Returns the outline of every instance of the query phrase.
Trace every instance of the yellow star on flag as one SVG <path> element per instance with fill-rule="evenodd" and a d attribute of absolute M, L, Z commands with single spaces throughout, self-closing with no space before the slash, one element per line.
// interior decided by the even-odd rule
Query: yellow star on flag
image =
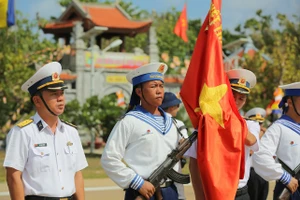
<path fill-rule="evenodd" d="M 219 102 L 222 97 L 226 94 L 227 90 L 227 86 L 226 84 L 222 84 L 218 86 L 214 87 L 208 87 L 205 82 L 204 85 L 201 91 L 201 93 L 199 97 L 199 107 L 194 110 L 196 112 L 202 111 L 202 115 L 208 114 L 222 127 L 224 128 L 223 115 L 221 106 Z"/>
<path fill-rule="evenodd" d="M 182 26 L 183 27 L 185 27 L 186 23 L 185 19 L 183 19 L 181 20 Z"/>

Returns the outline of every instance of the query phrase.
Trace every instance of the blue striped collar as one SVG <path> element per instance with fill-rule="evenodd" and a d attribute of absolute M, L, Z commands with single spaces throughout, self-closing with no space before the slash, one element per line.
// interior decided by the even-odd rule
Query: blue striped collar
<path fill-rule="evenodd" d="M 290 117 L 286 115 L 282 115 L 278 120 L 282 119 L 287 120 L 293 123 L 300 125 L 300 124 L 296 122 Z"/>
<path fill-rule="evenodd" d="M 295 132 L 300 135 L 300 124 L 295 122 L 293 119 L 286 115 L 282 115 L 281 118 L 280 118 L 273 123 L 279 123 L 289 128 Z"/>
<path fill-rule="evenodd" d="M 149 112 L 142 107 L 143 106 L 137 105 L 134 110 L 135 111 L 141 112 L 146 115 L 153 118 L 154 120 L 154 115 Z M 167 115 L 166 111 L 165 113 L 164 110 L 162 108 L 158 107 L 158 108 L 164 119 L 166 119 Z"/>
<path fill-rule="evenodd" d="M 152 114 L 145 110 L 144 108 L 139 105 L 135 107 L 135 109 L 127 113 L 126 115 L 129 115 L 137 118 L 152 126 L 153 127 L 159 132 L 164 135 L 170 131 L 172 124 L 172 120 L 159 106 L 158 108 L 161 113 L 163 118 L 164 118 L 164 127 L 161 127 L 157 120 L 155 119 L 155 115 Z"/>

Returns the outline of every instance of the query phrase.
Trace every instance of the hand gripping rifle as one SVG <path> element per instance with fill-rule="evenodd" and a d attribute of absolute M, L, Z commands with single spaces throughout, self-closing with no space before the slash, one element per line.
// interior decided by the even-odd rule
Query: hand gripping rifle
<path fill-rule="evenodd" d="M 157 169 L 153 171 L 147 180 L 148 181 L 153 184 L 153 186 L 157 189 L 159 188 L 160 184 L 168 178 L 178 183 L 185 184 L 191 183 L 190 182 L 190 176 L 185 174 L 181 174 L 175 171 L 173 168 L 176 164 L 190 147 L 195 140 L 196 140 L 198 132 L 194 131 L 189 137 L 185 139 L 174 149 L 168 154 L 166 159 L 165 160 Z M 136 198 L 136 200 L 140 199 L 145 200 L 145 198 L 141 195 Z"/>
<path fill-rule="evenodd" d="M 279 159 L 278 159 L 284 169 L 289 173 L 295 178 L 298 180 L 298 184 L 300 180 L 300 164 L 293 170 L 292 170 L 284 163 Z M 289 200 L 291 195 L 292 195 L 292 192 L 286 187 L 281 193 L 279 197 L 278 196 L 278 200 Z"/>

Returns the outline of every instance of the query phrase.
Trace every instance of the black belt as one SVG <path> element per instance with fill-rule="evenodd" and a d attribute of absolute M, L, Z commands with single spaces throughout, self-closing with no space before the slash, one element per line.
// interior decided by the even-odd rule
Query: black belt
<path fill-rule="evenodd" d="M 29 196 L 25 196 L 25 200 L 71 200 L 75 199 L 72 197 L 74 197 L 73 195 L 68 197 L 49 197 L 41 196 L 31 195 L 27 195 Z"/>
<path fill-rule="evenodd" d="M 248 186 L 247 185 L 243 187 L 238 189 L 236 193 L 236 197 L 241 196 L 248 193 Z"/>

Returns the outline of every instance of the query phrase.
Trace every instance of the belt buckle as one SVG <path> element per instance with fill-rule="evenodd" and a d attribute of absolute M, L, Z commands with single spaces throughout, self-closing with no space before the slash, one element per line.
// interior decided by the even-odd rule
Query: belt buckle
<path fill-rule="evenodd" d="M 61 198 L 58 200 L 68 200 L 68 198 Z"/>
<path fill-rule="evenodd" d="M 172 185 L 172 181 L 167 181 L 163 182 L 160 186 L 162 188 L 168 187 Z"/>
<path fill-rule="evenodd" d="M 166 182 L 162 182 L 164 183 L 160 184 L 160 187 L 164 188 L 165 186 L 166 188 Z"/>
<path fill-rule="evenodd" d="M 164 182 L 160 184 L 160 187 L 166 187 L 166 182 Z"/>

